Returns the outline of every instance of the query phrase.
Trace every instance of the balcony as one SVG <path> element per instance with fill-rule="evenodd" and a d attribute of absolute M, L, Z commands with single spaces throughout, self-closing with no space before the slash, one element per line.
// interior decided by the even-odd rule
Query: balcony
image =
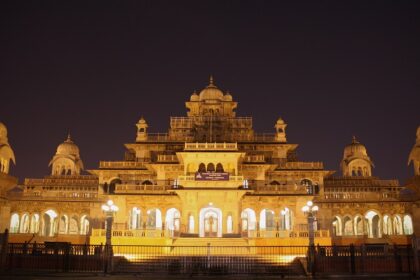
<path fill-rule="evenodd" d="M 169 185 L 149 185 L 143 184 L 145 185 L 131 184 L 117 184 L 115 189 L 115 193 L 121 194 L 128 193 L 151 193 L 149 192 L 158 193 L 165 193 L 169 190 L 173 190 L 173 187 Z"/>

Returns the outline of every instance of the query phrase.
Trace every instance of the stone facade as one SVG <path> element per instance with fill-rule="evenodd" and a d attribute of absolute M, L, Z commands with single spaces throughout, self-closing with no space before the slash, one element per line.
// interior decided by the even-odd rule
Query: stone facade
<path fill-rule="evenodd" d="M 100 206 L 110 199 L 120 208 L 114 217 L 113 240 L 120 244 L 159 243 L 179 237 L 240 237 L 264 244 L 307 244 L 307 218 L 301 210 L 309 200 L 319 206 L 316 223 L 317 242 L 342 244 L 374 242 L 403 244 L 409 242 L 408 237 L 420 227 L 412 222 L 418 215 L 418 183 L 402 187 L 397 180 L 384 180 L 371 176 L 373 163 L 368 155 L 366 147 L 354 138 L 344 149 L 341 165 L 342 176 L 333 176 L 334 171 L 324 170 L 322 162 L 300 162 L 296 156 L 297 144 L 287 143 L 286 123 L 280 117 L 274 125 L 274 133 L 260 134 L 254 131 L 251 117 L 237 117 L 235 111 L 237 104 L 229 93 L 221 92 L 211 77 L 209 85 L 199 93 L 193 93 L 186 103 L 187 117 L 171 117 L 169 133 L 153 134 L 148 132 L 148 125 L 143 116 L 136 124 L 135 142 L 127 144 L 124 159 L 120 161 L 101 161 L 97 169 L 86 170 L 90 175 L 82 175 L 84 166 L 77 146 L 69 137 L 60 145 L 50 163 L 52 174 L 42 179 L 26 179 L 23 185 L 16 187 L 16 179 L 7 175 L 9 162 L 14 160 L 13 152 L 7 142 L 7 131 L 3 124 L 0 128 L 0 156 L 2 167 L 0 174 L 1 198 L 1 230 L 9 227 L 13 241 L 44 240 L 63 240 L 82 243 L 98 243 L 104 241 L 105 216 Z M 418 154 L 419 131 L 417 143 L 409 157 L 415 168 L 415 176 L 412 182 L 418 182 Z"/>

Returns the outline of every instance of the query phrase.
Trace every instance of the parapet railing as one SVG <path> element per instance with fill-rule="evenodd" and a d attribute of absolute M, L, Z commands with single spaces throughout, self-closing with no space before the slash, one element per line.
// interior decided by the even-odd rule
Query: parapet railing
<path fill-rule="evenodd" d="M 202 143 L 196 142 L 194 143 L 185 143 L 185 145 L 184 149 L 187 150 L 237 150 L 237 143 L 228 143 L 224 142 L 222 143 L 206 143 L 208 142 Z"/>
<path fill-rule="evenodd" d="M 105 168 L 114 169 L 144 169 L 147 167 L 146 166 L 145 162 L 131 161 L 100 161 L 99 168 L 107 169 Z"/>

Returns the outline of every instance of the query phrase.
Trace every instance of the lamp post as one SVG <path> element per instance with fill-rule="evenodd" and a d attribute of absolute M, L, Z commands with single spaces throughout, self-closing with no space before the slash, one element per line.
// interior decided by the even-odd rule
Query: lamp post
<path fill-rule="evenodd" d="M 102 205 L 102 209 L 106 215 L 106 237 L 105 252 L 106 260 L 105 272 L 109 272 L 111 271 L 112 263 L 112 254 L 113 256 L 111 239 L 112 233 L 112 226 L 114 214 L 115 213 L 120 209 L 115 205 L 114 204 L 112 200 L 108 200 L 107 203 Z"/>
<path fill-rule="evenodd" d="M 308 270 L 309 272 L 313 272 L 314 259 L 315 248 L 314 239 L 314 229 L 315 215 L 318 210 L 319 210 L 318 206 L 314 205 L 312 201 L 308 201 L 306 205 L 301 208 L 303 212 L 307 217 L 308 224 L 309 238 L 308 260 Z"/>

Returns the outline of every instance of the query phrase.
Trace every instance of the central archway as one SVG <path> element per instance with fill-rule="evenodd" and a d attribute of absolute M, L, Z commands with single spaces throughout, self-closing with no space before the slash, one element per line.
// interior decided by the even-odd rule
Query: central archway
<path fill-rule="evenodd" d="M 199 219 L 199 236 L 202 237 L 222 237 L 222 213 L 221 209 L 214 207 L 205 207 L 200 210 Z"/>

